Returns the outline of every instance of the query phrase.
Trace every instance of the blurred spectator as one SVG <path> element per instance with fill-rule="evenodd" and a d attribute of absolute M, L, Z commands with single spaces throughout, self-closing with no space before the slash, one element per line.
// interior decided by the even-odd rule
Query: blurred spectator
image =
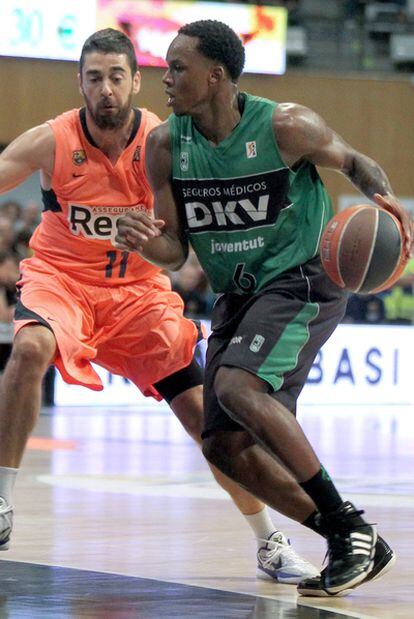
<path fill-rule="evenodd" d="M 10 217 L 0 213 L 0 252 L 12 253 L 17 257 L 17 252 L 15 246 L 15 234 L 14 223 Z"/>
<path fill-rule="evenodd" d="M 16 283 L 19 277 L 19 271 L 18 264 L 14 256 L 7 252 L 0 251 L 0 322 L 11 322 L 13 318 L 14 308 L 16 301 Z"/>
<path fill-rule="evenodd" d="M 5 216 L 3 217 L 9 218 L 13 225 L 14 226 L 21 216 L 22 212 L 22 207 L 20 203 L 12 200 L 8 200 L 0 204 L 0 216 Z"/>
<path fill-rule="evenodd" d="M 28 258 L 32 253 L 29 247 L 30 239 L 35 229 L 40 222 L 41 216 L 41 207 L 36 201 L 28 201 L 22 211 L 20 219 L 16 223 L 15 228 L 15 232 L 14 248 L 20 259 Z"/>
<path fill-rule="evenodd" d="M 414 258 L 411 257 L 402 276 L 398 281 L 384 296 L 384 300 L 387 322 L 394 324 L 414 324 Z"/>
<path fill-rule="evenodd" d="M 16 300 L 16 288 L 15 284 L 19 277 L 18 263 L 13 255 L 9 253 L 0 251 L 0 372 L 3 370 L 11 351 L 12 331 L 12 323 Z"/>
<path fill-rule="evenodd" d="M 13 253 L 17 259 L 24 259 L 30 255 L 29 242 L 31 237 L 41 218 L 41 208 L 38 203 L 34 201 L 29 201 L 23 208 L 18 202 L 12 201 L 8 201 L 0 204 L 0 251 Z"/>
<path fill-rule="evenodd" d="M 27 202 L 22 210 L 19 220 L 16 223 L 15 229 L 19 232 L 23 230 L 31 235 L 34 231 L 37 226 L 40 222 L 41 218 L 41 207 L 35 200 L 31 200 Z"/>
<path fill-rule="evenodd" d="M 21 260 L 31 256 L 32 255 L 32 251 L 29 246 L 29 244 L 32 234 L 29 230 L 23 228 L 23 229 L 16 233 L 14 247 L 19 259 Z"/>
<path fill-rule="evenodd" d="M 383 299 L 377 295 L 363 295 L 351 294 L 348 300 L 346 312 L 343 321 L 344 323 L 363 324 L 383 324 L 385 321 L 385 309 Z"/>
<path fill-rule="evenodd" d="M 184 302 L 184 311 L 187 316 L 200 317 L 207 317 L 210 313 L 214 300 L 214 295 L 210 288 L 204 273 L 195 255 L 196 254 L 190 253 L 189 257 L 183 267 L 177 273 L 171 274 L 173 290 L 180 295 Z"/>

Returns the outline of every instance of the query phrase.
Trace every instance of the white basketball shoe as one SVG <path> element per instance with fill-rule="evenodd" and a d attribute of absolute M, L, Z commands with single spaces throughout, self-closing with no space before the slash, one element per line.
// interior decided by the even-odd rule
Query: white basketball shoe
<path fill-rule="evenodd" d="M 6 502 L 4 498 L 0 497 L 0 551 L 8 550 L 9 546 L 10 535 L 12 530 L 13 522 L 13 507 Z"/>
<path fill-rule="evenodd" d="M 259 549 L 257 554 L 258 566 L 258 577 L 270 577 L 280 583 L 291 584 L 296 584 L 307 577 L 317 577 L 320 573 L 317 568 L 299 556 L 293 549 L 284 534 L 279 531 L 275 531 L 267 540 L 263 540 L 266 544 Z"/>

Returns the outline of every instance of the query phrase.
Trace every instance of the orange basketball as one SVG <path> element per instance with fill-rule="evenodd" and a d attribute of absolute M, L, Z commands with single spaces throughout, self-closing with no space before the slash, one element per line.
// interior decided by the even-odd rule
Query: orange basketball
<path fill-rule="evenodd" d="M 407 263 L 407 258 L 403 250 L 403 237 L 400 223 L 395 216 L 383 209 L 365 204 L 348 207 L 336 215 L 329 221 L 322 235 L 320 246 L 321 261 L 326 272 L 330 279 L 339 286 L 353 292 L 368 294 L 382 291 L 393 285 L 400 277 Z"/>

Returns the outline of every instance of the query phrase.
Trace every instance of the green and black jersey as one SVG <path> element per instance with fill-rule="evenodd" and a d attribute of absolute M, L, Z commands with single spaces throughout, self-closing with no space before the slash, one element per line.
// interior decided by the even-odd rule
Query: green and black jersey
<path fill-rule="evenodd" d="M 216 146 L 207 140 L 196 128 L 190 116 L 169 116 L 169 126 L 172 154 L 172 179 L 174 193 L 188 237 L 215 292 L 230 292 L 247 293 L 256 292 L 281 273 L 306 262 L 317 254 L 322 231 L 333 214 L 331 202 L 315 167 L 305 161 L 294 171 L 288 168 L 282 160 L 272 126 L 272 116 L 277 103 L 241 92 L 242 117 L 240 122 L 230 135 Z"/>

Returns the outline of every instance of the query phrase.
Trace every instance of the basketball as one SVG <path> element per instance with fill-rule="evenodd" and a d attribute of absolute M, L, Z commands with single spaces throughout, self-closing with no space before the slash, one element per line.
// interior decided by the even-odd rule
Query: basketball
<path fill-rule="evenodd" d="M 320 246 L 321 261 L 326 272 L 330 279 L 340 287 L 356 293 L 367 294 L 380 292 L 390 287 L 398 280 L 405 268 L 407 261 L 403 248 L 403 237 L 400 223 L 395 216 L 383 209 L 365 204 L 348 207 L 334 216 L 328 223 L 322 235 Z"/>

